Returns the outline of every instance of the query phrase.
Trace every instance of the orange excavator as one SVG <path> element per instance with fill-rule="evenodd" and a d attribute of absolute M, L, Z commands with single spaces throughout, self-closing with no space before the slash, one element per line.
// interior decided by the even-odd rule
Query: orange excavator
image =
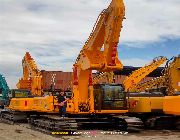
<path fill-rule="evenodd" d="M 16 86 L 17 86 L 17 89 L 11 89 L 8 95 L 8 97 L 10 101 L 10 103 L 6 109 L 8 109 L 1 112 L 1 118 L 5 118 L 10 121 L 12 120 L 15 121 L 27 120 L 27 114 L 30 113 L 30 110 L 28 110 L 28 113 L 24 112 L 25 111 L 26 111 L 28 106 L 33 103 L 33 97 L 37 97 L 42 96 L 43 92 L 42 87 L 42 76 L 41 72 L 38 68 L 34 60 L 29 53 L 30 52 L 26 52 L 26 53 L 22 60 L 23 72 L 23 77 L 20 79 L 19 80 Z M 14 109 L 18 107 L 18 111 Z"/>
<path fill-rule="evenodd" d="M 8 118 L 12 120 L 14 114 L 12 112 L 24 113 L 29 119 L 30 124 L 35 127 L 41 128 L 45 128 L 47 130 L 60 130 L 77 128 L 77 126 L 95 123 L 93 124 L 100 123 L 102 127 L 103 124 L 108 125 L 108 128 L 125 129 L 127 126 L 126 122 L 123 118 L 114 116 L 115 114 L 119 115 L 127 112 L 126 98 L 124 93 L 119 85 L 93 85 L 92 74 L 92 70 L 97 70 L 101 72 L 110 72 L 114 70 L 118 70 L 123 68 L 123 66 L 118 58 L 118 51 L 117 51 L 120 33 L 122 26 L 122 22 L 124 18 L 125 14 L 125 9 L 124 5 L 123 0 L 112 0 L 108 8 L 102 11 L 99 16 L 91 34 L 79 54 L 73 66 L 73 76 L 72 97 L 67 101 L 67 105 L 66 109 L 69 117 L 63 119 L 58 116 L 59 110 L 58 111 L 59 104 L 57 101 L 55 94 L 51 94 L 43 96 L 39 83 L 27 85 L 23 84 L 23 80 L 28 83 L 34 79 L 40 81 L 41 74 L 37 71 L 37 67 L 32 63 L 26 63 L 24 71 L 26 73 L 29 65 L 33 65 L 32 66 L 31 72 L 27 73 L 23 77 L 19 82 L 18 87 L 26 87 L 31 90 L 31 97 L 21 98 L 12 98 L 8 107 L 8 114 L 11 110 L 11 116 L 6 116 L 7 112 L 2 115 L 4 118 Z M 31 89 L 35 87 L 35 90 Z"/>
<path fill-rule="evenodd" d="M 23 71 L 23 76 L 19 81 L 17 84 L 17 88 L 20 89 L 25 89 L 31 91 L 31 93 L 35 96 L 42 96 L 42 78 L 41 71 L 38 69 L 36 64 L 34 60 L 29 53 L 30 52 L 26 52 L 26 53 L 22 61 Z"/>

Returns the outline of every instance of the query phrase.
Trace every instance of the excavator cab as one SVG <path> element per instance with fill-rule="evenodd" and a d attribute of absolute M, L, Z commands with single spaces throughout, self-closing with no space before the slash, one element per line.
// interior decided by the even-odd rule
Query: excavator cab
<path fill-rule="evenodd" d="M 95 106 L 95 110 L 118 110 L 127 109 L 127 104 L 125 91 L 124 93 L 122 86 L 119 84 L 97 84 L 93 86 L 94 90 L 94 96 Z"/>
<path fill-rule="evenodd" d="M 9 98 L 26 98 L 31 96 L 31 92 L 29 90 L 17 89 L 12 89 L 11 91 L 10 89 L 9 96 L 8 94 Z"/>

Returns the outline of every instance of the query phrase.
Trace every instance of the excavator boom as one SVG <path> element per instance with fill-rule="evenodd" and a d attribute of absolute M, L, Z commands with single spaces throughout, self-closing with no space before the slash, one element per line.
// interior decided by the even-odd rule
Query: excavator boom
<path fill-rule="evenodd" d="M 22 61 L 23 71 L 23 77 L 18 81 L 17 86 L 18 89 L 23 89 L 30 90 L 32 94 L 32 95 L 36 96 L 40 96 L 42 95 L 41 82 L 42 78 L 40 70 L 38 69 L 36 64 L 34 60 L 29 53 L 30 52 L 26 52 L 26 53 Z"/>
<path fill-rule="evenodd" d="M 92 75 L 92 70 L 97 70 L 101 72 L 110 72 L 114 70 L 122 69 L 123 66 L 118 58 L 118 51 L 117 51 L 120 33 L 122 26 L 122 22 L 124 18 L 125 14 L 125 9 L 124 5 L 123 0 L 112 0 L 112 1 L 107 9 L 103 10 L 100 14 L 94 26 L 93 30 L 85 44 L 79 54 L 75 62 L 73 69 L 74 76 L 73 83 L 74 102 L 75 106 L 75 112 L 82 112 L 78 109 L 81 108 L 85 108 L 86 113 L 88 109 L 90 112 L 94 112 L 94 101 Z"/>
<path fill-rule="evenodd" d="M 160 87 L 164 87 L 165 85 L 165 81 L 166 83 L 165 78 L 164 76 L 161 76 L 157 78 L 154 78 L 146 82 L 145 82 L 138 84 L 131 89 L 132 92 L 142 92 L 146 91 L 150 89 L 156 89 Z"/>
<path fill-rule="evenodd" d="M 93 30 L 80 53 L 77 58 L 75 64 L 80 65 L 79 67 L 83 70 L 92 69 L 103 70 L 108 71 L 106 70 L 118 69 L 122 69 L 122 65 L 118 58 L 117 54 L 117 50 L 122 23 L 123 20 L 125 15 L 125 9 L 124 4 L 122 0 L 112 0 L 112 1 L 108 8 L 102 11 L 97 20 L 95 26 L 94 24 Z"/>
<path fill-rule="evenodd" d="M 155 78 L 143 83 L 137 84 L 137 85 L 133 87 L 132 91 L 134 91 L 138 92 L 153 89 L 158 89 L 165 87 L 166 89 L 166 94 L 168 95 L 172 95 L 176 93 L 176 92 L 180 92 L 180 56 L 176 57 L 171 59 L 173 59 L 171 63 L 168 60 L 166 65 L 162 76 Z"/>
<path fill-rule="evenodd" d="M 162 56 L 160 56 L 158 57 L 153 59 L 153 61 L 149 64 L 135 71 L 129 76 L 124 80 L 123 84 L 125 88 L 125 91 L 131 91 L 129 92 L 133 91 L 132 89 L 144 78 L 150 73 L 160 66 L 162 64 L 167 60 L 167 58 Z"/>

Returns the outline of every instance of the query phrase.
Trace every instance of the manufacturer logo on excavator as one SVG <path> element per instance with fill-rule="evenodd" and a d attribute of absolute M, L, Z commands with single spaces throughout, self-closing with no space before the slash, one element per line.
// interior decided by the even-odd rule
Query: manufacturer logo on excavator
<path fill-rule="evenodd" d="M 135 99 L 132 103 L 131 101 L 131 107 L 135 107 L 138 103 L 137 99 L 136 101 Z"/>

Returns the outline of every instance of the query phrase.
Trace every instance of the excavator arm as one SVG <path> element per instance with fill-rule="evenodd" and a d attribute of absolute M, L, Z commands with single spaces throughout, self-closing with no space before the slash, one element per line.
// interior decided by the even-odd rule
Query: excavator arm
<path fill-rule="evenodd" d="M 161 76 L 157 78 L 154 78 L 146 82 L 138 84 L 131 89 L 131 92 L 143 92 L 150 89 L 158 89 L 160 87 L 164 87 L 165 85 L 166 79 L 165 81 L 165 76 Z"/>
<path fill-rule="evenodd" d="M 123 83 L 124 87 L 125 87 L 125 91 L 130 91 L 144 78 L 150 73 L 160 66 L 162 64 L 167 60 L 167 58 L 162 56 L 161 56 L 154 58 L 152 62 L 150 64 L 146 65 L 143 67 L 133 72 L 130 76 L 126 77 L 126 78 Z"/>
<path fill-rule="evenodd" d="M 163 72 L 163 75 L 157 78 L 152 79 L 146 82 L 138 84 L 132 88 L 132 92 L 133 91 L 139 92 L 152 89 L 158 89 L 163 87 L 166 88 L 166 94 L 171 96 L 172 95 L 176 93 L 176 92 L 180 92 L 180 56 L 174 58 L 172 58 L 172 61 L 167 61 L 167 63 Z"/>
<path fill-rule="evenodd" d="M 20 89 L 25 89 L 30 90 L 32 95 L 36 96 L 40 96 L 42 95 L 41 86 L 41 82 L 42 78 L 40 70 L 38 69 L 36 64 L 34 60 L 29 53 L 30 52 L 26 52 L 26 53 L 22 61 L 23 71 L 23 76 L 19 81 L 17 84 L 17 88 Z"/>
<path fill-rule="evenodd" d="M 89 37 L 79 54 L 73 67 L 74 78 L 73 79 L 73 90 L 74 98 L 75 112 L 79 112 L 79 108 L 87 108 L 83 110 L 88 110 L 89 107 L 90 108 L 90 112 L 94 112 L 94 102 L 92 82 L 92 70 L 97 70 L 101 72 L 109 72 L 115 70 L 122 69 L 123 66 L 118 58 L 117 54 L 118 54 L 117 50 L 119 39 L 120 33 L 122 26 L 122 22 L 124 18 L 125 14 L 125 9 L 124 5 L 123 0 L 112 0 L 108 8 L 102 11 L 97 20 L 92 32 Z"/>
<path fill-rule="evenodd" d="M 94 24 L 93 30 L 80 53 L 76 60 L 75 65 L 77 65 L 83 70 L 94 69 L 108 71 L 106 70 L 118 69 L 122 69 L 122 65 L 118 58 L 117 54 L 117 50 L 122 23 L 124 16 L 125 8 L 122 0 L 112 0 L 112 1 L 108 8 L 102 11 L 97 20 L 95 26 Z"/>

